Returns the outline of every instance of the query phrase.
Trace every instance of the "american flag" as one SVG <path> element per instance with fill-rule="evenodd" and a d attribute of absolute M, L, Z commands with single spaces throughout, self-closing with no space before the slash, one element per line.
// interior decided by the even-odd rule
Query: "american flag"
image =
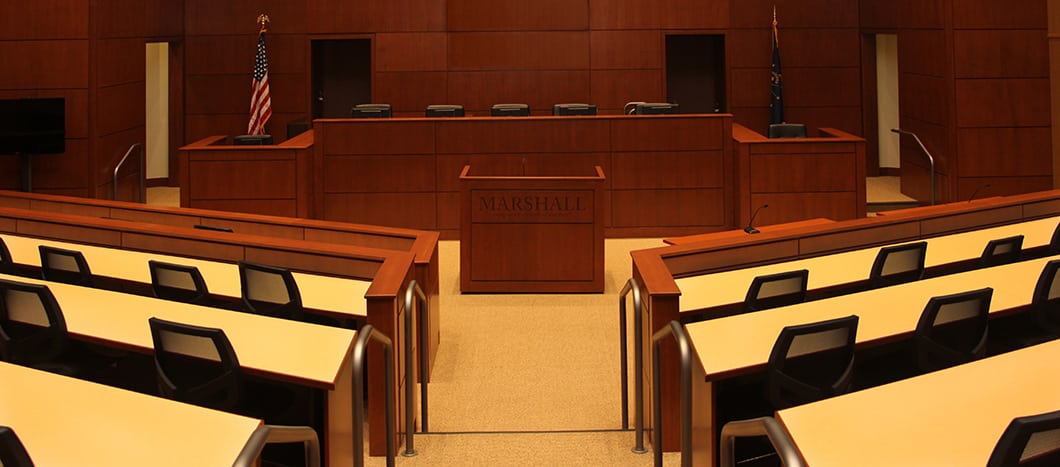
<path fill-rule="evenodd" d="M 252 84 L 252 95 L 250 105 L 250 115 L 247 133 L 252 135 L 265 134 L 264 128 L 266 123 L 272 114 L 270 93 L 268 79 L 268 64 L 266 56 L 265 37 L 264 29 L 259 35 Z"/>

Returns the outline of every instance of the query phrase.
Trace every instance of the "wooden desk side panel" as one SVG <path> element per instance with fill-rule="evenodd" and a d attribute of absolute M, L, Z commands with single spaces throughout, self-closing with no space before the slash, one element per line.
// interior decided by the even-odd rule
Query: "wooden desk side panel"
<path fill-rule="evenodd" d="M 1021 220 L 1023 212 L 1022 207 L 1018 205 L 1011 206 L 1000 206 L 992 209 L 982 210 L 975 210 L 963 213 L 924 219 L 921 222 L 921 230 L 924 237 L 965 230 L 969 230 L 988 226 L 1015 222 Z"/>
<path fill-rule="evenodd" d="M 863 222 L 863 228 L 850 228 L 841 230 L 827 231 L 819 235 L 807 235 L 798 239 L 800 257 L 814 256 L 851 249 L 918 239 L 922 237 L 920 222 L 908 221 L 906 222 Z"/>

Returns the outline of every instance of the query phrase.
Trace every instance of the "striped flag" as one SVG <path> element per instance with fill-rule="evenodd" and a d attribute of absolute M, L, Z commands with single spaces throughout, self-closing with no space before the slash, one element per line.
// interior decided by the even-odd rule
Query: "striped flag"
<path fill-rule="evenodd" d="M 250 116 L 248 125 L 247 134 L 256 135 L 265 134 L 264 128 L 266 123 L 272 114 L 271 101 L 268 79 L 268 64 L 266 56 L 265 32 L 263 28 L 259 34 L 252 84 L 252 93 L 250 105 Z"/>
<path fill-rule="evenodd" d="M 772 45 L 771 87 L 771 95 L 770 104 L 771 116 L 770 123 L 775 124 L 784 123 L 785 119 L 782 88 L 782 76 L 777 25 L 776 11 L 774 6 L 772 26 L 772 32 L 773 36 Z"/>

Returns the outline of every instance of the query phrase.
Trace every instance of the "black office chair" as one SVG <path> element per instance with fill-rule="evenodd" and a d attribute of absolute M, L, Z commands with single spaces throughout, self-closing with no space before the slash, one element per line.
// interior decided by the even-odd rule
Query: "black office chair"
<path fill-rule="evenodd" d="M 43 279 L 45 280 L 88 287 L 94 287 L 94 280 L 88 264 L 83 255 L 80 251 L 71 250 L 43 245 L 38 246 L 41 262 L 41 270 Z"/>
<path fill-rule="evenodd" d="M 1048 247 L 1046 256 L 1048 256 L 1060 254 L 1060 223 L 1059 221 L 1056 227 L 1055 227 Z"/>
<path fill-rule="evenodd" d="M 754 278 L 747 292 L 744 303 L 743 312 L 749 312 L 791 305 L 803 302 L 806 296 L 809 270 L 804 269 L 759 276 Z"/>
<path fill-rule="evenodd" d="M 1060 464 L 1060 410 L 1041 414 L 1014 418 L 999 438 L 985 467 L 1054 467 Z"/>
<path fill-rule="evenodd" d="M 1060 260 L 1053 260 L 1046 263 L 1037 281 L 1032 297 L 1029 313 L 1021 313 L 992 320 L 990 324 L 990 344 L 992 348 L 988 348 L 988 354 L 996 354 L 1046 342 L 1060 337 L 1060 277 L 1057 273 L 1060 269 Z"/>
<path fill-rule="evenodd" d="M 17 270 L 9 250 L 2 238 L 0 238 L 0 274 L 7 274 L 11 275 L 16 274 Z"/>
<path fill-rule="evenodd" d="M 211 299 L 205 282 L 197 267 L 170 263 L 153 260 L 148 261 L 152 284 L 152 290 L 155 297 L 167 300 L 202 305 L 211 305 Z"/>
<path fill-rule="evenodd" d="M 373 103 L 355 105 L 351 110 L 351 118 L 390 118 L 392 114 L 391 104 Z"/>
<path fill-rule="evenodd" d="M 7 467 L 34 467 L 34 463 L 14 430 L 7 426 L 0 426 L 0 465 Z"/>
<path fill-rule="evenodd" d="M 766 371 L 766 397 L 774 411 L 838 395 L 847 392 L 852 382 L 854 363 L 854 350 L 858 319 L 856 315 L 811 323 L 786 327 L 782 329 L 770 354 Z"/>
<path fill-rule="evenodd" d="M 182 402 L 263 419 L 269 424 L 307 424 L 305 404 L 306 398 L 298 399 L 297 392 L 285 386 L 255 381 L 244 375 L 234 348 L 222 329 L 185 324 L 152 317 L 149 322 L 154 349 L 154 360 L 159 393 L 164 397 Z"/>
<path fill-rule="evenodd" d="M 300 293 L 292 273 L 287 269 L 243 261 L 240 261 L 239 268 L 242 300 L 247 311 L 257 314 L 300 321 L 304 321 L 304 313 Z"/>
<path fill-rule="evenodd" d="M 428 105 L 425 110 L 425 117 L 462 117 L 466 115 L 462 105 L 436 104 L 434 105 Z"/>
<path fill-rule="evenodd" d="M 987 243 L 981 255 L 979 263 L 980 267 L 989 267 L 1016 262 L 1020 260 L 1022 249 L 1022 245 L 1024 238 L 1023 234 L 1004 238 L 991 240 Z"/>
<path fill-rule="evenodd" d="M 266 134 L 248 134 L 246 135 L 238 135 L 232 137 L 232 144 L 240 146 L 252 146 L 271 145 L 275 143 L 272 135 Z"/>
<path fill-rule="evenodd" d="M 873 289 L 919 280 L 924 276 L 927 242 L 916 242 L 907 244 L 885 247 L 880 249 L 870 270 L 868 288 Z"/>
<path fill-rule="evenodd" d="M 989 308 L 993 289 L 988 287 L 981 289 L 934 297 L 929 300 L 919 319 L 914 335 L 917 365 L 921 372 L 929 372 L 972 361 L 985 356 L 988 333 Z"/>
<path fill-rule="evenodd" d="M 530 105 L 517 103 L 510 103 L 508 104 L 496 104 L 491 107 L 491 116 L 531 116 Z"/>
<path fill-rule="evenodd" d="M 768 128 L 768 138 L 803 138 L 807 137 L 807 132 L 805 124 L 789 123 L 781 123 L 779 124 L 770 124 Z"/>
<path fill-rule="evenodd" d="M 553 116 L 574 116 L 597 115 L 597 105 L 578 103 L 562 103 L 553 105 Z"/>
<path fill-rule="evenodd" d="M 83 370 L 65 359 L 70 344 L 65 320 L 58 303 L 51 291 L 46 285 L 25 283 L 0 279 L 0 358 L 7 362 L 35 368 L 69 376 L 79 376 Z"/>

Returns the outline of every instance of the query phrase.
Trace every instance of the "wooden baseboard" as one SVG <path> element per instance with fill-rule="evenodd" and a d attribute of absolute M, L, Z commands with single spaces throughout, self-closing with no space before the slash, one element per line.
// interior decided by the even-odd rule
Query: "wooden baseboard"
<path fill-rule="evenodd" d="M 146 179 L 145 183 L 145 187 L 151 188 L 154 187 L 166 187 L 171 186 L 168 176 L 164 178 L 152 178 Z"/>
<path fill-rule="evenodd" d="M 900 168 L 890 167 L 879 167 L 879 176 L 883 176 L 896 177 L 900 176 L 901 172 Z"/>

